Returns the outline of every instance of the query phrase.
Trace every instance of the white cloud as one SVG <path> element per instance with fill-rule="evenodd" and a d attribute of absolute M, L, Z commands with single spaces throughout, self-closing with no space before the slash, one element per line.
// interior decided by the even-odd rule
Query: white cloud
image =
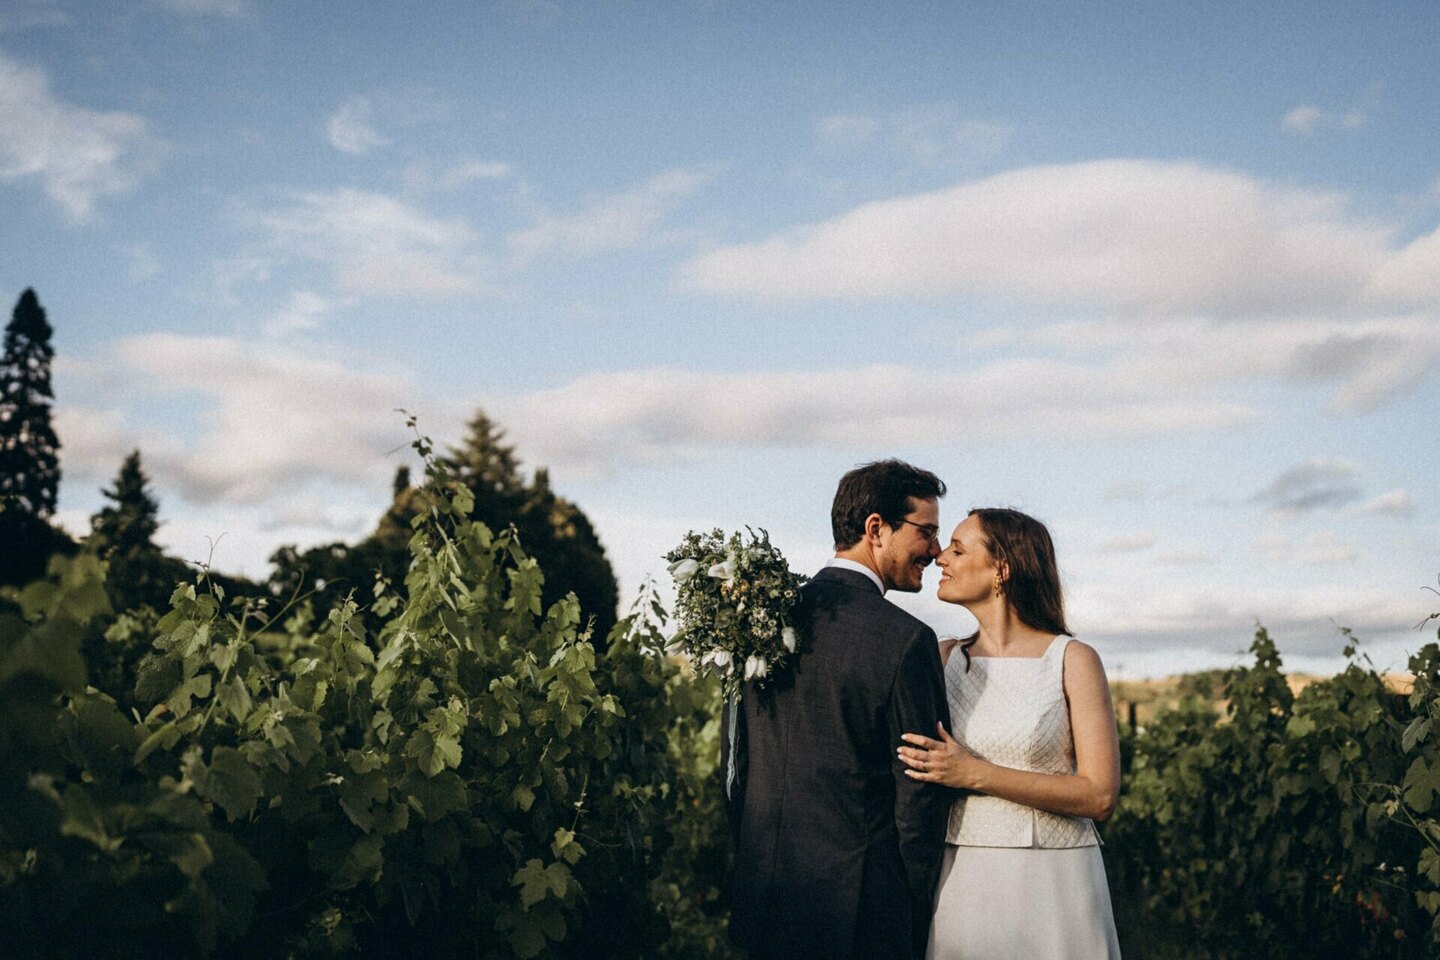
<path fill-rule="evenodd" d="M 557 218 L 541 212 L 535 226 L 514 234 L 508 239 L 512 251 L 523 260 L 545 252 L 584 256 L 638 246 L 653 240 L 656 228 L 681 202 L 709 179 L 709 174 L 676 168 L 660 174 L 625 192 L 597 198 L 577 214 Z"/>
<path fill-rule="evenodd" d="M 47 195 L 77 220 L 89 215 L 98 199 L 131 190 L 159 145 L 150 134 L 148 120 L 135 113 L 119 111 L 97 111 L 60 101 L 51 93 L 46 73 L 0 54 L 0 180 L 38 179 Z"/>
<path fill-rule="evenodd" d="M 1413 605 L 1401 598 L 1363 586 L 1318 582 L 1308 587 L 1291 589 L 1260 586 L 1252 583 L 1187 585 L 1167 581 L 1164 589 L 1150 589 L 1135 583 L 1080 586 L 1067 596 L 1067 619 L 1080 637 L 1098 639 L 1117 652 L 1131 653 L 1166 648 L 1192 647 L 1214 651 L 1242 651 L 1249 645 L 1257 624 L 1265 626 L 1281 646 L 1282 652 L 1320 652 L 1333 656 L 1340 652 L 1339 626 L 1349 626 L 1362 635 L 1397 632 L 1413 622 Z"/>
<path fill-rule="evenodd" d="M 1321 531 L 1296 540 L 1277 532 L 1266 533 L 1255 539 L 1255 548 L 1263 554 L 1280 563 L 1310 566 L 1326 566 L 1350 563 L 1360 558 L 1360 552 L 1354 545 L 1341 541 L 1333 532 Z"/>
<path fill-rule="evenodd" d="M 407 167 L 403 175 L 406 184 L 411 190 L 426 191 L 453 191 L 474 182 L 498 180 L 510 177 L 513 171 L 509 164 L 501 162 L 472 159 L 459 162 L 435 171 L 428 163 L 418 162 Z"/>
<path fill-rule="evenodd" d="M 114 362 L 132 373 L 130 387 L 140 383 L 148 392 L 196 397 L 202 402 L 202 433 L 190 443 L 172 441 L 158 447 L 132 439 L 138 431 L 111 412 L 101 415 L 88 434 L 80 435 L 72 423 L 64 422 L 67 464 L 78 446 L 86 459 L 113 459 L 116 450 L 141 445 L 155 476 L 193 502 L 255 503 L 320 482 L 352 488 L 387 490 L 394 464 L 389 454 L 409 442 L 397 408 L 415 408 L 422 392 L 406 373 L 363 372 L 310 348 L 306 352 L 226 338 L 156 334 L 121 339 L 108 350 Z"/>
<path fill-rule="evenodd" d="M 1413 497 L 1404 489 L 1396 489 L 1380 495 L 1357 507 L 1355 512 L 1373 514 L 1398 519 L 1408 518 L 1414 515 L 1416 507 Z"/>
<path fill-rule="evenodd" d="M 1214 557 L 1205 551 L 1192 549 L 1183 549 L 1156 556 L 1155 562 L 1166 565 L 1175 566 L 1190 566 L 1208 564 L 1214 561 Z"/>
<path fill-rule="evenodd" d="M 1321 510 L 1333 510 L 1353 504 L 1361 499 L 1362 491 L 1356 480 L 1359 470 L 1355 464 L 1335 459 L 1314 458 L 1282 472 L 1270 483 L 1252 496 L 1250 501 L 1263 505 L 1276 514 L 1293 515 Z"/>
<path fill-rule="evenodd" d="M 268 234 L 271 246 L 282 253 L 330 263 L 337 286 L 346 293 L 384 295 L 455 296 L 480 291 L 484 260 L 474 252 L 478 236 L 464 220 L 440 220 L 388 195 L 345 188 L 326 192 L 297 194 L 290 205 L 248 217 Z"/>
<path fill-rule="evenodd" d="M 1106 541 L 1097 548 L 1099 553 L 1133 553 L 1147 550 L 1155 545 L 1156 541 L 1155 534 L 1148 532 L 1138 532 L 1132 534 L 1117 536 Z"/>
<path fill-rule="evenodd" d="M 389 141 L 378 133 L 373 126 L 371 104 L 367 98 L 356 96 L 345 102 L 327 122 L 326 130 L 329 141 L 335 149 L 348 154 L 362 154 L 381 146 L 387 145 Z"/>
<path fill-rule="evenodd" d="M 1370 114 L 1379 102 L 1381 88 L 1378 84 L 1372 86 L 1349 107 L 1332 112 L 1324 110 L 1312 104 L 1300 105 L 1289 111 L 1281 120 L 1281 128 L 1287 132 L 1303 136 L 1310 136 L 1323 129 L 1356 130 L 1368 125 Z"/>
<path fill-rule="evenodd" d="M 1137 389 L 1168 390 L 1180 397 L 1218 384 L 1270 381 L 1334 387 L 1329 406 L 1335 412 L 1354 414 L 1372 411 L 1418 383 L 1440 362 L 1440 323 L 1433 316 L 1423 315 L 1347 320 L 1286 319 L 1265 322 L 1211 321 L 1196 319 L 1153 319 L 1143 324 L 1117 320 L 1053 324 L 1029 331 L 1015 330 L 1012 344 L 1053 351 L 1078 360 L 1106 358 L 1114 375 L 1131 381 Z"/>
<path fill-rule="evenodd" d="M 318 328 L 322 319 L 337 306 L 334 301 L 308 290 L 297 290 L 292 293 L 290 300 L 263 322 L 262 331 L 268 337 L 277 338 Z"/>
<path fill-rule="evenodd" d="M 1307 135 L 1312 133 L 1317 123 L 1321 121 L 1325 115 L 1323 111 L 1312 105 L 1303 105 L 1295 108 L 1285 115 L 1281 122 L 1282 128 L 1288 131 Z"/>
<path fill-rule="evenodd" d="M 1345 323 L 1283 322 L 1264 324 L 1170 322 L 1138 327 L 1117 321 L 1051 325 L 1016 338 L 1031 355 L 984 361 L 965 351 L 949 368 L 878 366 L 786 373 L 720 373 L 664 368 L 594 374 L 539 392 L 489 398 L 484 402 L 543 462 L 602 473 L 624 463 L 682 459 L 705 460 L 741 447 L 814 447 L 836 449 L 865 446 L 874 435 L 890 435 L 896 444 L 926 446 L 966 439 L 1034 437 L 1085 440 L 1217 431 L 1254 424 L 1265 416 L 1246 391 L 1256 384 L 1330 388 L 1330 408 L 1343 414 L 1370 411 L 1413 383 L 1413 373 L 1440 358 L 1440 325 L 1410 320 Z M 1282 513 L 1351 506 L 1361 501 L 1357 467 L 1323 459 L 1294 468 L 1254 495 L 1251 501 Z M 1149 502 L 1171 501 L 1186 492 L 1181 486 L 1132 483 L 1107 488 L 1104 499 Z M 955 387 L 956 410 L 941 412 L 933 403 L 933 386 L 942 376 Z M 1396 354 L 1408 357 L 1413 369 L 1394 366 Z"/>
<path fill-rule="evenodd" d="M 967 372 L 953 404 L 939 410 L 934 403 L 933 372 L 893 365 L 809 372 L 719 374 L 666 368 L 589 375 L 554 389 L 486 399 L 484 403 L 538 461 L 586 471 L 606 471 L 622 463 L 709 459 L 737 447 L 782 447 L 867 448 L 879 434 L 898 446 L 928 446 L 966 439 L 1029 436 L 1075 439 L 1146 436 L 1179 431 L 1223 429 L 1252 421 L 1255 411 L 1242 405 L 1201 396 L 1176 398 L 1163 391 L 1137 389 L 1105 368 L 1037 360 L 996 362 Z"/>
<path fill-rule="evenodd" d="M 832 114 L 821 118 L 817 123 L 817 132 L 823 142 L 832 146 L 845 147 L 862 146 L 872 141 L 879 133 L 882 123 L 879 119 L 864 115 Z"/>
<path fill-rule="evenodd" d="M 1440 284 L 1429 268 L 1440 262 L 1440 233 L 1400 246 L 1394 230 L 1349 216 L 1339 195 L 1277 187 L 1238 173 L 1195 164 L 1139 160 L 1102 161 L 1023 168 L 928 193 L 865 204 L 834 219 L 753 242 L 722 247 L 691 260 L 681 271 L 682 280 L 698 290 L 785 299 L 987 296 L 1003 300 L 1105 308 L 1141 315 L 1285 316 L 1323 311 L 1333 315 L 1435 306 Z"/>
<path fill-rule="evenodd" d="M 1102 498 L 1108 501 L 1133 502 L 1154 502 L 1171 500 L 1186 492 L 1186 488 L 1180 485 L 1168 485 L 1157 488 L 1135 481 L 1114 482 L 1103 491 Z"/>

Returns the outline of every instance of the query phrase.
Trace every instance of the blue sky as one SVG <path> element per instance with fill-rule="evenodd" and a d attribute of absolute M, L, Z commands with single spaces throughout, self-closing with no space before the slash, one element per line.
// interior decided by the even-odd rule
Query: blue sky
<path fill-rule="evenodd" d="M 1402 666 L 1440 568 L 1436 491 L 1440 342 L 1440 10 L 1426 1 L 1356 5 L 560 2 L 298 5 L 246 0 L 156 0 L 126 4 L 10 0 L 0 8 L 0 296 L 35 287 L 55 329 L 63 523 L 81 531 L 127 450 L 140 447 L 163 505 L 162 541 L 175 552 L 220 566 L 261 577 L 276 546 L 359 539 L 383 510 L 395 468 L 408 460 L 401 406 L 444 443 L 479 405 L 508 427 L 523 459 L 591 513 L 628 596 L 688 527 L 765 525 L 801 571 L 828 556 L 828 505 L 837 477 L 856 462 L 897 454 L 937 470 L 952 486 L 941 516 L 956 523 L 970 506 L 1014 505 L 1046 520 L 1057 538 L 1075 629 L 1121 675 L 1234 664 L 1258 620 L 1270 626 L 1292 667 L 1329 670 L 1340 662 L 1337 624 L 1355 627 L 1378 666 Z M 945 633 L 967 630 L 967 615 L 933 600 L 934 573 L 923 595 L 901 601 Z"/>

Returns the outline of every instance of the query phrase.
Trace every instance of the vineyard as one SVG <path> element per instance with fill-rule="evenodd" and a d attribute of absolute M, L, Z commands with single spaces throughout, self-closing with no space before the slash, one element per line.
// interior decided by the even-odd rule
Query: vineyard
<path fill-rule="evenodd" d="M 605 636 L 595 636 L 573 596 L 541 609 L 542 572 L 513 536 L 471 519 L 470 493 L 433 464 L 403 584 L 379 579 L 318 620 L 305 599 L 231 598 L 205 575 L 177 587 L 166 612 L 110 610 L 103 564 L 91 551 L 52 560 L 50 576 L 12 594 L 0 620 L 0 948 L 4 956 L 725 957 L 724 884 L 729 854 L 716 777 L 718 690 L 687 678 L 663 653 L 666 612 L 649 594 Z M 1414 660 L 1414 693 L 1399 697 L 1352 651 L 1348 670 L 1292 694 L 1272 641 L 1257 634 L 1253 665 L 1225 676 L 1223 715 L 1197 696 L 1123 736 L 1125 776 L 1119 812 L 1104 828 L 1105 855 L 1128 957 L 1432 957 L 1440 893 L 1440 651 L 1428 644 Z"/>

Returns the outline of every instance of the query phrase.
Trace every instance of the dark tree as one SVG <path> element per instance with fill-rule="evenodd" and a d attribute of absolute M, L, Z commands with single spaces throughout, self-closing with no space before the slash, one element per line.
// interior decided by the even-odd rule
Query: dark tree
<path fill-rule="evenodd" d="M 168 609 L 169 599 L 177 584 L 190 578 L 191 571 L 184 562 L 165 556 L 153 538 L 159 527 L 159 503 L 149 489 L 149 479 L 143 469 L 140 452 L 136 450 L 126 457 L 110 489 L 102 489 L 102 495 L 111 502 L 91 517 L 91 525 L 101 556 L 110 563 L 106 586 L 116 610 L 135 610 L 145 605 L 158 611 Z"/>
<path fill-rule="evenodd" d="M 51 369 L 54 352 L 50 341 L 53 332 L 33 290 L 28 288 L 19 298 L 4 337 L 3 355 L 0 359 L 0 541 L 7 547 L 0 551 L 0 583 L 21 583 L 42 575 L 50 553 L 70 546 L 68 538 L 51 527 L 48 521 L 56 509 L 61 472 L 58 455 L 60 445 L 51 421 L 52 402 Z"/>
<path fill-rule="evenodd" d="M 444 459 L 445 466 L 474 493 L 475 504 L 472 516 L 498 531 L 515 525 L 523 548 L 537 560 L 546 578 L 541 599 L 547 606 L 573 591 L 581 605 L 582 616 L 595 618 L 595 640 L 602 641 L 615 622 L 618 590 L 611 566 L 588 518 L 576 505 L 552 492 L 547 469 L 539 469 L 532 483 L 526 483 L 512 445 L 504 443 L 505 432 L 480 410 L 470 421 L 465 441 Z"/>
<path fill-rule="evenodd" d="M 113 489 L 102 489 L 102 495 L 112 502 L 91 518 L 92 531 L 105 541 L 105 552 L 112 555 L 142 552 L 159 552 L 152 539 L 158 528 L 158 502 L 148 489 L 149 479 L 142 468 L 140 451 L 134 450 L 126 457 L 115 479 Z"/>
<path fill-rule="evenodd" d="M 547 606 L 574 591 L 584 616 L 594 619 L 594 639 L 601 643 L 616 620 L 618 590 L 612 568 L 587 516 L 574 504 L 552 492 L 547 470 L 538 470 L 532 483 L 526 481 L 512 446 L 504 442 L 505 432 L 481 411 L 469 423 L 466 439 L 441 460 L 447 470 L 474 493 L 475 504 L 472 516 L 498 532 L 515 526 L 524 549 L 537 560 L 545 578 L 541 601 Z M 413 518 L 427 508 L 426 489 L 410 486 L 409 470 L 401 467 L 394 478 L 392 503 L 371 536 L 354 545 L 337 542 L 301 551 L 289 545 L 272 554 L 271 592 L 286 597 L 297 592 L 310 595 L 316 615 L 321 617 L 353 591 L 362 606 L 368 603 L 377 572 L 399 587 L 409 566 Z"/>

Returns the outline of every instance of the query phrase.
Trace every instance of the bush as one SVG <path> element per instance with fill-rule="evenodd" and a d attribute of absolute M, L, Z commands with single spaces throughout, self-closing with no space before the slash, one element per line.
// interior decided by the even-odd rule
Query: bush
<path fill-rule="evenodd" d="M 271 613 L 264 598 L 233 599 L 204 577 L 176 589 L 164 616 L 111 615 L 104 587 L 105 566 L 92 552 L 54 561 L 51 577 L 15 594 L 15 610 L 0 620 L 0 947 L 28 956 L 394 956 L 573 957 L 712 956 L 724 950 L 719 886 L 726 848 L 716 780 L 718 697 L 712 685 L 691 683 L 661 654 L 663 613 L 653 601 L 613 628 L 599 656 L 572 595 L 541 611 L 542 573 L 512 538 L 470 520 L 469 493 L 434 468 L 432 506 L 415 521 L 404 594 L 378 580 L 367 608 L 381 628 L 366 630 L 354 595 L 316 626 L 294 606 Z M 88 675 L 82 650 L 101 662 Z"/>

